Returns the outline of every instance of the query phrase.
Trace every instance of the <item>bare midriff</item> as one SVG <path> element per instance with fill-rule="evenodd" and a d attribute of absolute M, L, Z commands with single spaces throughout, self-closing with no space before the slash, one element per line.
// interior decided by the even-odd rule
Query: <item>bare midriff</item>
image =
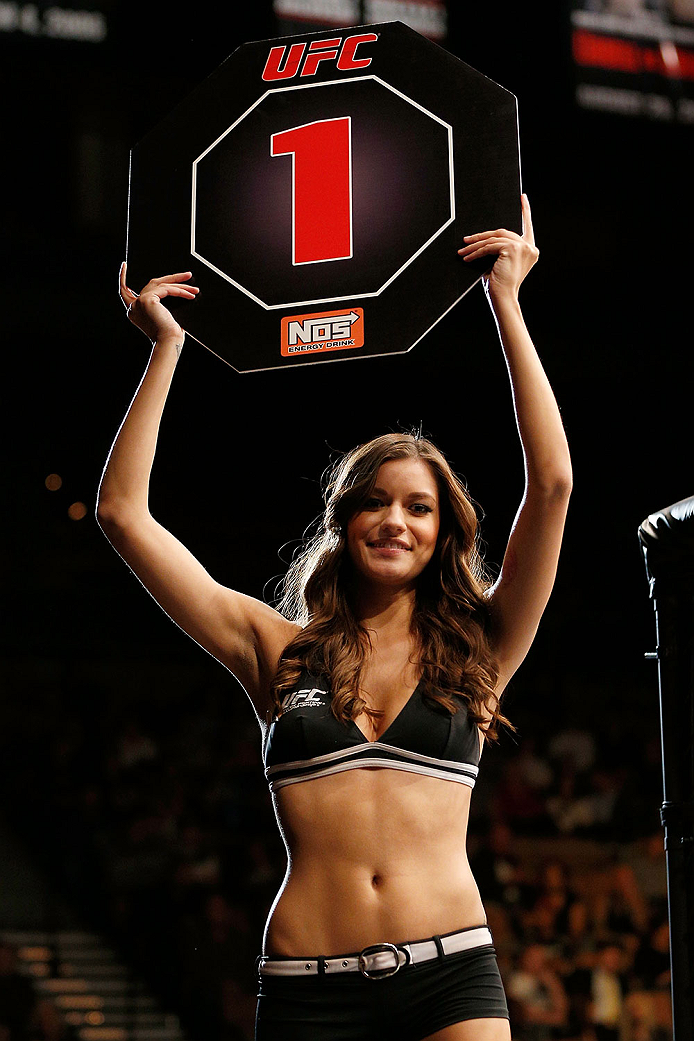
<path fill-rule="evenodd" d="M 267 922 L 264 947 L 265 955 L 297 957 L 352 953 L 377 942 L 403 943 L 486 923 L 486 916 L 465 852 L 471 789 L 465 784 L 392 769 L 366 767 L 284 786 L 275 795 L 276 814 L 288 849 L 288 870 Z"/>

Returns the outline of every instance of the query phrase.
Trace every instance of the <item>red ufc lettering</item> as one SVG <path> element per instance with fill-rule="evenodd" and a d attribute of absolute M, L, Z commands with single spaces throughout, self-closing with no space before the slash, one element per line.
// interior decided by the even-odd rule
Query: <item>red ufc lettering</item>
<path fill-rule="evenodd" d="M 371 64 L 372 57 L 356 58 L 356 51 L 361 44 L 377 42 L 378 35 L 374 33 L 349 36 L 343 41 L 338 38 L 311 41 L 304 59 L 307 43 L 296 43 L 291 45 L 288 50 L 286 46 L 271 47 L 262 76 L 263 81 L 284 80 L 294 78 L 298 73 L 303 61 L 300 74 L 301 78 L 315 75 L 321 61 L 337 59 L 337 70 L 348 71 L 364 68 Z"/>
<path fill-rule="evenodd" d="M 286 50 L 285 46 L 273 47 L 270 52 L 262 76 L 264 81 L 293 78 L 297 72 L 306 46 L 305 42 L 291 45 L 284 67 L 280 68 Z"/>
<path fill-rule="evenodd" d="M 349 37 L 345 40 L 337 63 L 337 68 L 342 71 L 359 68 L 366 68 L 371 62 L 373 58 L 366 58 L 356 59 L 355 56 L 357 47 L 363 43 L 376 42 L 378 38 L 377 34 L 372 33 Z"/>
<path fill-rule="evenodd" d="M 305 60 L 301 73 L 301 77 L 315 75 L 320 62 L 327 59 L 333 59 L 337 57 L 341 42 L 340 38 L 312 42 L 309 47 L 309 51 Z"/>

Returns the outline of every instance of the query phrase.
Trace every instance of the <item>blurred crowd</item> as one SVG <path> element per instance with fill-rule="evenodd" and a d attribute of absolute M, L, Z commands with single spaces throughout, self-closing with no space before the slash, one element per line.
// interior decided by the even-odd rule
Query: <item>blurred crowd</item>
<path fill-rule="evenodd" d="M 255 965 L 266 915 L 285 872 L 285 855 L 262 774 L 260 732 L 244 694 L 221 672 L 203 672 L 198 684 L 182 674 L 166 691 L 135 688 L 117 699 L 81 683 L 44 684 L 25 699 L 3 707 L 0 731 L 0 774 L 11 821 L 93 927 L 101 930 L 179 1018 L 192 1041 L 248 1041 L 252 1036 L 256 988 Z M 672 1037 L 665 864 L 658 810 L 662 795 L 658 735 L 602 720 L 596 732 L 561 726 L 547 738 L 519 735 L 485 751 L 472 805 L 469 856 L 486 908 L 511 1009 L 514 1041 L 667 1041 Z M 31 1041 L 48 1036 L 38 1026 L 25 1036 L 0 1023 L 0 1041 Z"/>
<path fill-rule="evenodd" d="M 23 972 L 18 957 L 18 952 L 15 946 L 0 939 L 0 1041 L 68 1041 L 67 1033 L 56 1005 L 49 999 L 37 993 L 30 978 Z"/>

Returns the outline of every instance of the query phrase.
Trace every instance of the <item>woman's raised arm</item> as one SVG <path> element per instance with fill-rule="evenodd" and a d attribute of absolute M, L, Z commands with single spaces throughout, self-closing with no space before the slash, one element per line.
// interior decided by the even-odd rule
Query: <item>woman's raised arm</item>
<path fill-rule="evenodd" d="M 259 715 L 263 718 L 268 702 L 268 690 L 281 652 L 298 628 L 261 602 L 220 585 L 207 572 L 197 559 L 167 530 L 150 515 L 148 500 L 150 477 L 162 414 L 184 338 L 183 330 L 162 302 L 168 295 L 193 300 L 199 290 L 188 284 L 190 271 L 151 280 L 139 296 L 127 287 L 125 265 L 121 266 L 120 291 L 130 319 L 152 340 L 153 346 L 147 369 L 117 434 L 102 477 L 98 496 L 97 519 L 107 538 L 158 603 L 183 630 L 230 669 L 246 689 Z"/>
<path fill-rule="evenodd" d="M 467 260 L 488 256 L 496 258 L 486 280 L 485 288 L 496 319 L 511 382 L 515 413 L 525 462 L 525 491 L 512 528 L 499 577 L 489 594 L 494 624 L 493 644 L 500 663 L 499 691 L 503 688 L 527 654 L 553 587 L 572 482 L 572 472 L 568 446 L 555 397 L 524 322 L 518 299 L 519 286 L 540 255 L 535 245 L 528 199 L 523 195 L 524 236 L 502 229 L 465 237 L 466 246 L 459 252 Z"/>

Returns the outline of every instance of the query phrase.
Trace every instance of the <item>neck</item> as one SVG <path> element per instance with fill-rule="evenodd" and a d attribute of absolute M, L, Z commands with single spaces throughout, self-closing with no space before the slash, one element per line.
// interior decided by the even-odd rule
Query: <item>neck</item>
<path fill-rule="evenodd" d="M 415 601 L 415 589 L 392 590 L 381 587 L 367 587 L 361 586 L 353 592 L 354 613 L 357 619 L 366 629 L 377 632 L 382 636 L 390 635 L 395 637 L 410 633 Z"/>

